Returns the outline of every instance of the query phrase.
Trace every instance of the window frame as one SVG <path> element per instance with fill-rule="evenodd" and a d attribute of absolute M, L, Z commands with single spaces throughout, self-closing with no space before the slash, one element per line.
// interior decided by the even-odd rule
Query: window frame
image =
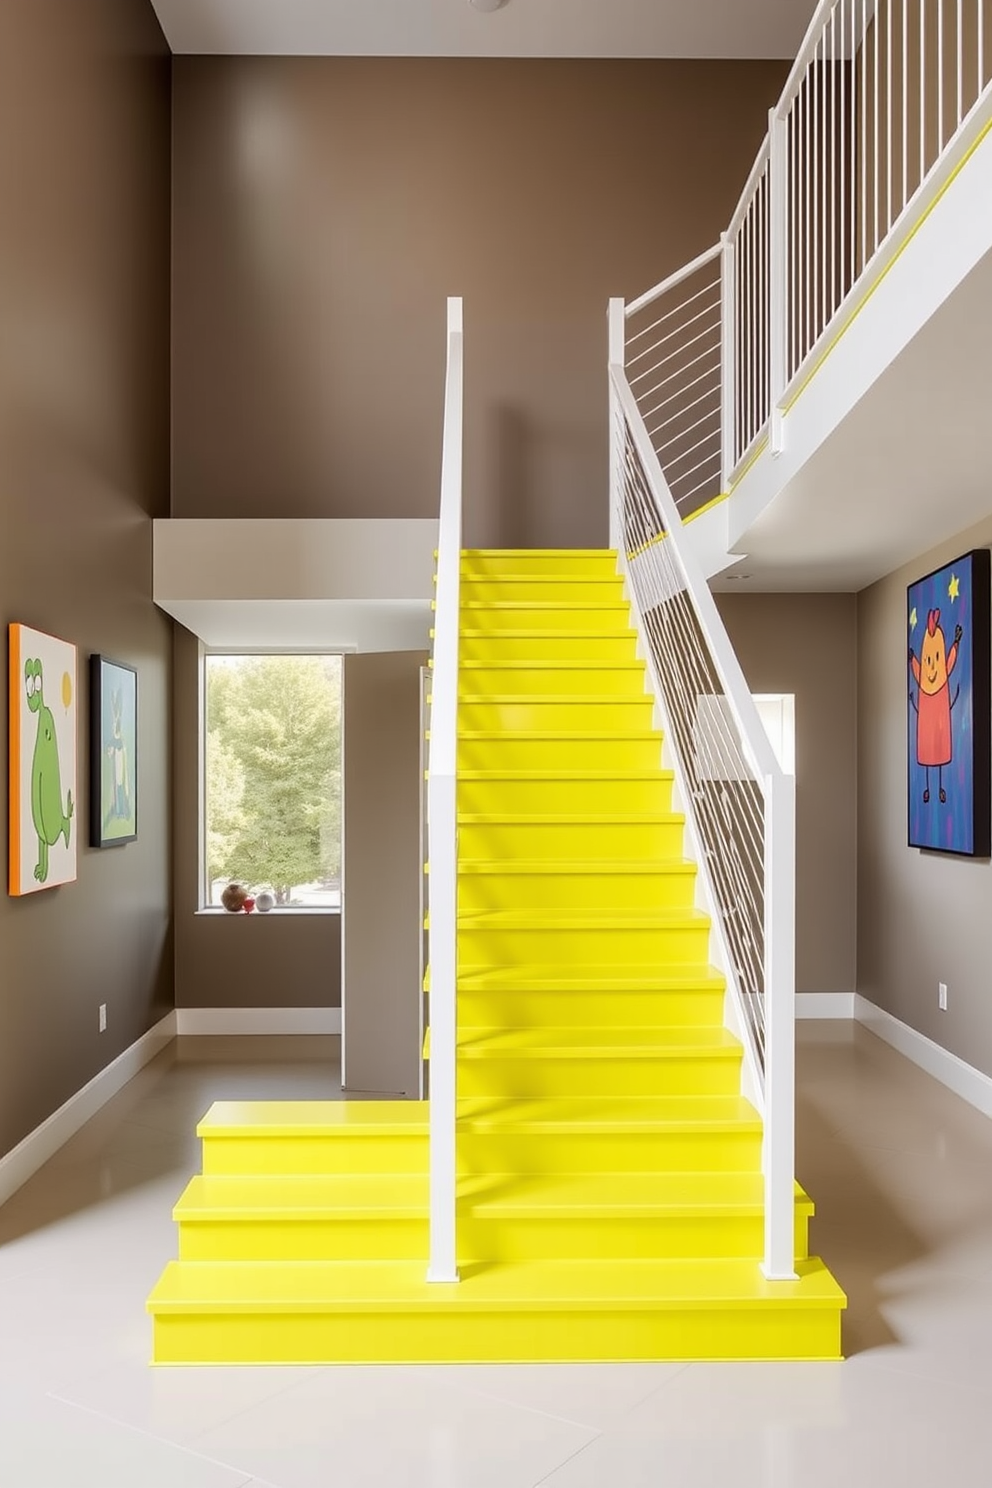
<path fill-rule="evenodd" d="M 318 905 L 277 905 L 264 915 L 252 916 L 259 918 L 297 916 L 341 916 L 343 912 L 344 818 L 344 670 L 346 657 L 357 650 L 354 646 L 277 645 L 261 646 L 212 645 L 198 638 L 197 679 L 197 901 L 195 914 L 216 917 L 237 918 L 221 905 L 211 903 L 206 856 L 207 825 L 206 820 L 206 744 L 207 662 L 212 657 L 260 657 L 277 656 L 298 657 L 311 656 L 340 658 L 341 670 L 340 722 L 342 795 L 342 881 L 341 898 L 338 906 Z"/>

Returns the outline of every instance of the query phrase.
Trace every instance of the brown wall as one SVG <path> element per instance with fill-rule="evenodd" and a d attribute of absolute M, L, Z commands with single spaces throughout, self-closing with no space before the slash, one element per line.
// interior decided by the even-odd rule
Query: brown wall
<path fill-rule="evenodd" d="M 0 9 L 0 357 L 0 584 L 4 622 L 19 621 L 73 641 L 79 649 L 78 883 L 19 899 L 0 898 L 0 1152 L 7 1151 L 171 1008 L 173 999 L 170 869 L 171 816 L 169 750 L 172 625 L 151 603 L 151 517 L 169 513 L 169 308 L 170 60 L 154 15 L 146 0 L 5 0 Z M 91 851 L 87 842 L 86 657 L 97 649 L 139 668 L 139 840 L 114 851 Z M 98 1035 L 98 1008 L 108 1004 L 108 1032 Z M 8 732 L 5 689 L 1 730 Z"/>
<path fill-rule="evenodd" d="M 344 670 L 344 897 L 345 903 L 343 1080 L 346 1088 L 418 1096 L 421 1070 L 421 951 L 423 938 L 420 888 L 423 862 L 421 835 L 424 784 L 421 766 L 422 704 L 421 669 L 427 662 L 427 653 L 404 652 L 346 656 Z"/>
<path fill-rule="evenodd" d="M 434 516 L 437 511 L 446 294 L 466 297 L 466 540 L 474 545 L 603 544 L 607 535 L 606 305 L 609 295 L 634 296 L 714 242 L 727 224 L 784 80 L 785 63 L 178 57 L 174 66 L 174 516 Z"/>
<path fill-rule="evenodd" d="M 857 905 L 857 596 L 840 594 L 720 594 L 717 602 L 752 692 L 795 694 L 797 823 L 797 990 L 801 992 L 852 992 L 856 987 Z"/>
<path fill-rule="evenodd" d="M 989 968 L 992 962 L 992 863 L 911 849 L 907 844 L 907 675 L 906 585 L 972 548 L 992 546 L 992 516 L 865 590 L 858 597 L 859 621 L 859 991 L 868 999 L 992 1077 L 992 1006 L 989 995 Z M 937 982 L 948 984 L 948 1010 L 938 1011 Z"/>

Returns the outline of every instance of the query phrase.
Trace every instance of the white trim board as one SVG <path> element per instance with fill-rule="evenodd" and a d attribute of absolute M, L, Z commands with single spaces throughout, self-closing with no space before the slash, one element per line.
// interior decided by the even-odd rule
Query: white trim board
<path fill-rule="evenodd" d="M 340 1035 L 342 1030 L 341 1008 L 260 1008 L 177 1008 L 176 1015 L 178 1036 L 268 1035 Z"/>
<path fill-rule="evenodd" d="M 26 1182 L 156 1055 L 171 1043 L 176 1034 L 176 1013 L 170 1012 L 80 1089 L 0 1160 L 0 1205 Z"/>
<path fill-rule="evenodd" d="M 811 993 L 796 993 L 795 1015 L 797 1019 L 836 1019 L 851 1020 L 855 1014 L 855 992 L 835 993 L 821 992 Z"/>
<path fill-rule="evenodd" d="M 855 993 L 854 1019 L 930 1075 L 987 1116 L 992 1116 L 992 1079 L 935 1042 L 860 995 Z"/>

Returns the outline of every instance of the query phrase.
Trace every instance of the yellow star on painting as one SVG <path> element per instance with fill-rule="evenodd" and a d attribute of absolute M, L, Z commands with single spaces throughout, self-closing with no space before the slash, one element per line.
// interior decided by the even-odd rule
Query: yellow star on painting
<path fill-rule="evenodd" d="M 948 592 L 950 598 L 952 602 L 956 600 L 960 597 L 960 583 L 959 579 L 956 575 L 952 575 L 949 585 Z"/>
<path fill-rule="evenodd" d="M 909 616 L 910 628 L 912 632 L 916 630 L 918 622 L 918 614 L 915 606 L 911 611 Z"/>

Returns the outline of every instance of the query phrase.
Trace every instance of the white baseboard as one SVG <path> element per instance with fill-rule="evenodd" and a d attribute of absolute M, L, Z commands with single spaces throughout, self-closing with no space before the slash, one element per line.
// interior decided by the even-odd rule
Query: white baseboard
<path fill-rule="evenodd" d="M 104 1105 L 153 1058 L 172 1041 L 176 1034 L 176 1014 L 170 1012 L 100 1072 L 0 1160 L 0 1205 L 26 1182 Z"/>
<path fill-rule="evenodd" d="M 860 995 L 855 994 L 854 1018 L 922 1069 L 986 1115 L 992 1116 L 992 1079 L 927 1037 Z"/>
<path fill-rule="evenodd" d="M 176 1010 L 178 1036 L 263 1035 L 340 1035 L 342 1030 L 341 1008 L 288 1008 L 270 1007 L 266 1008 L 180 1008 Z"/>
<path fill-rule="evenodd" d="M 854 1017 L 855 998 L 856 994 L 852 992 L 838 993 L 796 993 L 796 1019 L 842 1019 L 849 1020 Z"/>

